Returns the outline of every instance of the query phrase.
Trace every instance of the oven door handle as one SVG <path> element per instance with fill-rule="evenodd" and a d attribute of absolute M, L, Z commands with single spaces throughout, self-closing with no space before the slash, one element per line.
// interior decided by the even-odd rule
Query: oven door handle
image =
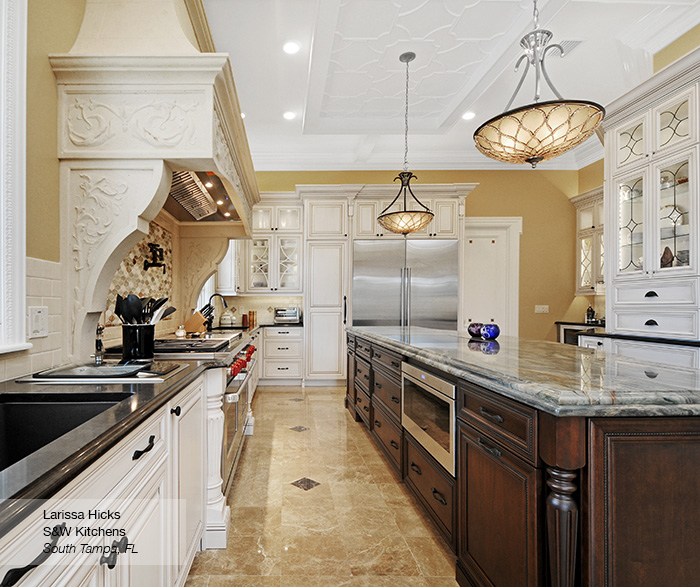
<path fill-rule="evenodd" d="M 233 393 L 229 393 L 224 395 L 224 402 L 227 403 L 238 403 L 240 399 L 242 391 L 245 389 L 244 385 L 241 385 L 241 387 L 237 392 Z"/>

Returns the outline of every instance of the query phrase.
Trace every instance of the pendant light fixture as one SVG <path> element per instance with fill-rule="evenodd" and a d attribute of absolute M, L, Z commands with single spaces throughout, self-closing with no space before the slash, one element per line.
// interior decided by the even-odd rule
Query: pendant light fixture
<path fill-rule="evenodd" d="M 545 58 L 550 51 L 558 50 L 563 58 L 564 52 L 559 44 L 548 45 L 553 36 L 550 31 L 539 28 L 537 0 L 534 0 L 534 30 L 523 37 L 519 43 L 525 52 L 516 63 L 515 71 L 526 60 L 526 65 L 520 80 L 504 112 L 481 125 L 473 135 L 477 149 L 487 156 L 500 161 L 511 163 L 530 163 L 534 169 L 540 161 L 554 158 L 577 146 L 592 135 L 601 122 L 605 114 L 604 108 L 597 103 L 581 100 L 564 100 L 552 83 L 545 68 Z M 522 85 L 531 66 L 535 68 L 535 90 L 534 103 L 511 110 L 511 105 Z M 543 78 L 558 100 L 540 102 L 540 79 Z"/>
<path fill-rule="evenodd" d="M 383 227 L 392 232 L 405 235 L 422 229 L 432 221 L 434 214 L 423 204 L 417 198 L 413 193 L 410 186 L 410 180 L 417 177 L 408 169 L 408 100 L 409 78 L 409 63 L 415 59 L 416 55 L 412 52 L 407 52 L 400 55 L 399 60 L 406 65 L 405 117 L 405 131 L 404 136 L 405 140 L 404 161 L 403 169 L 393 181 L 400 180 L 401 186 L 397 195 L 391 203 L 382 211 L 377 220 Z M 398 200 L 401 207 L 398 211 L 389 211 Z M 409 209 L 409 194 L 415 203 L 413 209 Z"/>

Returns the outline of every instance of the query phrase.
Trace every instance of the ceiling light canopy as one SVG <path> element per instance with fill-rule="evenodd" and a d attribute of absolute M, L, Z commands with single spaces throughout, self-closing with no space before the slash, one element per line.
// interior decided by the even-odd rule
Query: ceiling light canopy
<path fill-rule="evenodd" d="M 409 63 L 415 59 L 416 55 L 412 52 L 407 52 L 400 55 L 399 60 L 406 64 L 405 113 L 405 133 L 404 168 L 393 181 L 400 180 L 401 186 L 397 195 L 391 203 L 382 211 L 377 220 L 383 227 L 392 232 L 405 235 L 420 230 L 426 226 L 432 221 L 434 214 L 423 204 L 419 201 L 413 193 L 410 186 L 410 180 L 417 177 L 408 170 L 408 99 L 409 77 Z M 399 210 L 390 211 L 398 200 L 401 206 Z M 409 205 L 409 194 L 415 203 L 414 205 Z"/>
<path fill-rule="evenodd" d="M 580 144 L 592 135 L 600 124 L 605 114 L 604 108 L 596 103 L 583 100 L 564 100 L 553 85 L 545 68 L 545 58 L 549 51 L 557 50 L 562 58 L 565 52 L 559 44 L 548 45 L 553 35 L 549 30 L 539 29 L 537 0 L 534 0 L 534 30 L 523 37 L 520 43 L 525 52 L 516 63 L 516 71 L 525 60 L 526 65 L 516 89 L 506 107 L 506 111 L 482 124 L 473 135 L 477 149 L 487 156 L 500 161 L 511 163 L 530 163 L 534 169 L 540 161 L 552 159 Z M 531 66 L 535 68 L 535 90 L 534 103 L 510 110 L 511 105 L 522 85 Z M 540 78 L 543 78 L 558 100 L 540 102 Z"/>

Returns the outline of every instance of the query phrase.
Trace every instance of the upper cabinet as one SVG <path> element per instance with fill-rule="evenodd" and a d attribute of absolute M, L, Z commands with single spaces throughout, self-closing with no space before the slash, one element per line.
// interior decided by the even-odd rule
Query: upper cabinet
<path fill-rule="evenodd" d="M 602 185 L 601 187 L 579 195 L 571 199 L 577 211 L 577 275 L 576 290 L 578 295 L 591 295 L 601 293 L 604 286 L 604 201 Z"/>
<path fill-rule="evenodd" d="M 306 220 L 307 224 L 306 237 L 309 239 L 331 239 L 346 238 L 348 235 L 348 205 L 346 199 L 310 199 L 306 201 Z"/>
<path fill-rule="evenodd" d="M 216 292 L 222 295 L 228 296 L 235 295 L 241 291 L 241 281 L 239 272 L 240 262 L 240 252 L 244 250 L 243 241 L 239 241 L 231 239 L 229 242 L 229 246 L 227 254 L 218 266 L 216 281 Z"/>
<path fill-rule="evenodd" d="M 247 284 L 246 291 L 250 293 L 279 292 L 298 293 L 302 291 L 301 272 L 301 235 L 275 235 L 263 237 L 254 236 L 248 244 Z"/>
<path fill-rule="evenodd" d="M 698 304 L 700 277 L 698 230 L 700 195 L 698 189 L 698 82 L 700 78 L 700 51 L 695 51 L 668 67 L 609 107 L 605 124 L 606 172 L 605 205 L 606 285 L 606 321 L 610 332 L 654 337 L 696 340 L 700 338 L 700 308 Z"/>
<path fill-rule="evenodd" d="M 457 198 L 421 198 L 421 202 L 427 206 L 435 215 L 434 219 L 424 228 L 411 234 L 411 238 L 458 238 L 459 214 L 459 203 Z M 359 200 L 355 201 L 353 237 L 357 239 L 388 238 L 402 238 L 402 235 L 386 231 L 377 221 L 377 217 L 392 203 L 392 199 L 370 200 Z M 400 206 L 397 201 L 388 211 L 398 210 Z M 418 209 L 419 207 L 414 201 L 409 204 L 410 209 Z"/>
<path fill-rule="evenodd" d="M 254 233 L 269 232 L 275 231 L 282 232 L 302 232 L 302 209 L 301 205 L 297 205 L 275 204 L 276 205 L 256 205 L 253 210 L 252 215 L 252 223 L 251 228 Z"/>

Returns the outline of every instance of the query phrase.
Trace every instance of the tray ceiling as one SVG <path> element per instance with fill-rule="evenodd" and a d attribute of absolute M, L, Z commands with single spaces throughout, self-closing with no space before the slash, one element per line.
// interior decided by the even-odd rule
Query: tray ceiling
<path fill-rule="evenodd" d="M 409 162 L 412 169 L 516 169 L 483 157 L 473 146 L 472 133 L 483 121 L 502 112 L 520 77 L 512 69 L 520 54 L 519 39 L 532 28 L 532 1 L 518 0 L 203 0 L 217 51 L 229 52 L 256 170 L 400 169 L 403 158 L 403 142 L 405 70 L 397 58 L 403 51 L 414 51 L 418 56 L 411 66 L 409 98 Z M 551 79 L 564 97 L 592 100 L 606 105 L 652 75 L 652 55 L 700 22 L 699 0 L 539 0 L 540 26 L 554 32 L 553 42 L 567 45 L 566 57 L 550 56 L 547 63 Z M 541 169 L 576 169 L 603 157 L 600 141 L 594 137 L 569 154 L 542 164 Z M 513 106 L 533 101 L 533 82 L 529 76 Z M 301 51 L 291 56 L 281 49 L 290 40 L 299 43 Z M 462 120 L 465 111 L 475 112 L 474 120 Z M 295 112 L 295 120 L 284 120 L 283 112 Z"/>

